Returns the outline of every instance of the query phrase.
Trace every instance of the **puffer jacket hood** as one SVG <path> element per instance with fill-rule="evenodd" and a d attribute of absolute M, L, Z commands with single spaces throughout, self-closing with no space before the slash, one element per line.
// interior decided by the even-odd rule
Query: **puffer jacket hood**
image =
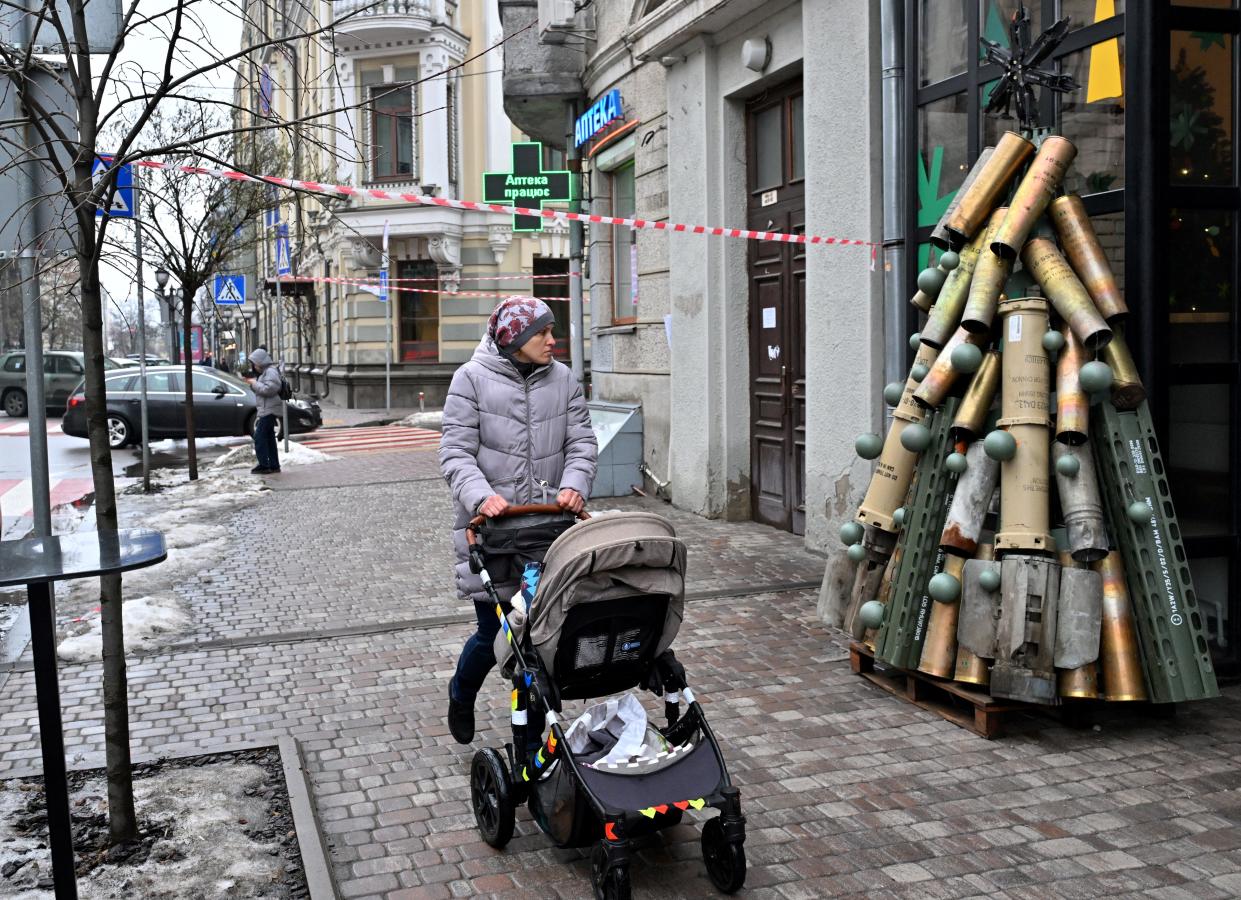
<path fill-rule="evenodd" d="M 273 360 L 268 352 L 260 348 L 251 352 L 248 357 L 249 361 L 261 369 L 272 365 Z"/>
<path fill-rule="evenodd" d="M 458 593 L 466 599 L 487 600 L 479 578 L 469 572 L 465 528 L 481 502 L 496 493 L 512 504 L 554 502 L 557 492 L 568 487 L 587 499 L 595 476 L 597 447 L 582 389 L 566 366 L 557 361 L 536 368 L 524 379 L 514 364 L 500 353 L 491 337 L 484 337 L 469 361 L 455 372 L 445 403 L 439 457 L 441 470 L 451 489 L 455 506 L 454 539 Z"/>

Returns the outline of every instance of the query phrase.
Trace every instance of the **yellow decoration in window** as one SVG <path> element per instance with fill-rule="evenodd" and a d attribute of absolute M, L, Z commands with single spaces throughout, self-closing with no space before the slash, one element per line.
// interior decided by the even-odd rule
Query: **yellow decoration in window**
<path fill-rule="evenodd" d="M 1118 38 L 1111 38 L 1091 47 L 1086 102 L 1092 103 L 1100 100 L 1123 97 L 1123 77 L 1120 60 L 1119 43 Z M 1115 0 L 1096 0 L 1095 14 L 1094 19 L 1096 23 L 1115 16 Z"/>

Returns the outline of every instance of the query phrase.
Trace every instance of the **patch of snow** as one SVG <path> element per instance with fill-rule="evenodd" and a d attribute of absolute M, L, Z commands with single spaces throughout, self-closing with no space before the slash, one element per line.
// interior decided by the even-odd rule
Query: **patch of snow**
<path fill-rule="evenodd" d="M 416 412 L 394 423 L 396 425 L 438 430 L 442 429 L 443 410 L 430 410 L 423 412 Z"/>
<path fill-rule="evenodd" d="M 181 634 L 190 624 L 190 618 L 176 596 L 171 593 L 122 600 L 122 617 L 126 651 L 143 650 L 162 644 L 164 636 Z M 90 630 L 63 640 L 57 648 L 58 655 L 63 661 L 80 662 L 100 659 L 102 655 L 101 619 L 99 612 L 92 612 L 83 617 Z"/>
<path fill-rule="evenodd" d="M 290 441 L 289 451 L 285 453 L 282 441 L 277 443 L 281 467 L 314 464 L 335 459 L 335 457 L 302 445 L 295 441 Z M 252 442 L 245 445 L 237 447 L 222 456 L 211 464 L 211 468 L 216 469 L 253 468 L 257 461 Z"/>
<path fill-rule="evenodd" d="M 128 897 L 156 900 L 260 898 L 277 896 L 284 863 L 275 843 L 262 843 L 249 837 L 244 830 L 265 824 L 265 802 L 258 796 L 250 797 L 264 784 L 265 774 L 259 766 L 231 761 L 199 767 L 173 768 L 134 780 L 135 803 L 141 826 L 167 831 L 168 836 L 156 842 L 148 859 L 140 864 L 102 864 L 77 879 L 80 900 Z M 50 855 L 44 834 L 22 834 L 13 825 L 32 795 L 14 782 L 0 783 L 0 866 L 14 861 L 23 863 L 3 885 L 4 896 L 16 900 L 52 900 L 52 891 L 35 889 L 39 878 L 50 878 Z M 73 802 L 81 800 L 90 812 L 106 813 L 106 784 L 102 776 L 88 780 L 74 793 Z"/>

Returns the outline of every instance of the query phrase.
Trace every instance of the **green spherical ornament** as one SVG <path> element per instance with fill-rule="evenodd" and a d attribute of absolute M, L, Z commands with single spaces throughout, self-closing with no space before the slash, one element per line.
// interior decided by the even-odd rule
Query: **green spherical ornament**
<path fill-rule="evenodd" d="M 1056 352 L 1062 349 L 1065 344 L 1065 340 L 1064 336 L 1061 332 L 1054 330 L 1049 330 L 1044 335 L 1042 339 L 1042 344 L 1045 350 L 1049 352 Z"/>
<path fill-rule="evenodd" d="M 982 363 L 983 355 L 979 347 L 970 343 L 963 343 L 954 348 L 950 356 L 951 365 L 958 373 L 969 374 L 975 372 Z"/>
<path fill-rule="evenodd" d="M 886 385 L 883 391 L 883 396 L 887 405 L 895 407 L 899 404 L 904 391 L 904 385 L 899 382 L 893 382 Z"/>
<path fill-rule="evenodd" d="M 882 451 L 883 444 L 883 440 L 879 435 L 872 433 L 867 433 L 858 436 L 855 442 L 855 449 L 858 456 L 866 460 L 872 460 L 878 457 Z"/>
<path fill-rule="evenodd" d="M 921 343 L 921 337 L 920 333 L 916 332 L 909 337 L 908 344 L 911 350 L 916 352 L 918 350 Z"/>
<path fill-rule="evenodd" d="M 913 366 L 910 371 L 910 375 L 915 382 L 921 383 L 929 372 L 929 367 L 920 363 Z"/>
<path fill-rule="evenodd" d="M 1070 454 L 1061 455 L 1056 461 L 1055 466 L 1057 473 L 1066 477 L 1074 477 L 1080 472 L 1080 462 L 1076 457 Z"/>
<path fill-rule="evenodd" d="M 882 624 L 884 612 L 884 605 L 877 600 L 871 600 L 864 603 L 860 608 L 858 613 L 859 619 L 864 626 L 868 629 L 872 629 L 879 628 Z"/>
<path fill-rule="evenodd" d="M 951 271 L 957 268 L 960 262 L 960 258 L 957 252 L 949 250 L 941 254 L 938 261 L 938 265 L 947 271 Z"/>
<path fill-rule="evenodd" d="M 984 451 L 990 459 L 1003 462 L 1013 459 L 1016 453 L 1016 441 L 1007 431 L 996 430 L 989 433 L 984 440 Z"/>
<path fill-rule="evenodd" d="M 902 526 L 906 515 L 906 511 L 904 507 L 898 507 L 893 513 L 892 517 L 894 525 L 898 527 Z"/>
<path fill-rule="evenodd" d="M 967 459 L 964 454 L 957 452 L 953 452 L 946 457 L 945 462 L 945 467 L 951 472 L 957 474 L 961 474 L 967 469 L 968 465 Z"/>
<path fill-rule="evenodd" d="M 854 522 L 848 522 L 841 526 L 839 534 L 842 542 L 847 546 L 859 543 L 864 535 L 864 528 L 860 523 Z"/>
<path fill-rule="evenodd" d="M 979 585 L 984 591 L 993 592 L 999 589 L 1001 581 L 1000 573 L 994 569 L 988 568 L 979 573 L 978 580 Z"/>
<path fill-rule="evenodd" d="M 919 453 L 925 450 L 931 441 L 931 432 L 927 427 L 919 423 L 908 424 L 902 431 L 900 440 L 903 447 L 910 452 Z"/>
<path fill-rule="evenodd" d="M 959 580 L 954 576 L 946 572 L 942 572 L 933 576 L 928 585 L 928 591 L 933 600 L 942 603 L 951 603 L 956 601 L 960 595 L 961 585 Z"/>
<path fill-rule="evenodd" d="M 865 549 L 861 543 L 856 543 L 847 548 L 847 553 L 849 560 L 856 563 L 861 561 L 865 558 L 866 554 Z"/>
<path fill-rule="evenodd" d="M 1152 514 L 1149 506 L 1145 503 L 1141 501 L 1134 501 L 1127 506 L 1126 513 L 1129 519 L 1136 524 L 1148 523 Z"/>
<path fill-rule="evenodd" d="M 1082 366 L 1079 375 L 1079 380 L 1082 388 L 1090 394 L 1102 393 L 1110 388 L 1114 380 L 1112 370 L 1107 363 L 1097 360 L 1089 362 Z"/>
<path fill-rule="evenodd" d="M 944 283 L 946 276 L 945 272 L 941 271 L 937 268 L 928 267 L 920 272 L 917 279 L 917 285 L 920 290 L 929 295 L 933 296 L 938 295 Z"/>

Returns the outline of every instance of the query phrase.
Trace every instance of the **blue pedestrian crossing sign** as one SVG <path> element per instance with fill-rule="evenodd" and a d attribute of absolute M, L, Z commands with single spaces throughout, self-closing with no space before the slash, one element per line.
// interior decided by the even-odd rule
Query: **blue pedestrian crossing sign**
<path fill-rule="evenodd" d="M 278 277 L 291 275 L 291 269 L 288 224 L 280 224 L 276 226 L 275 257 L 276 273 Z"/>
<path fill-rule="evenodd" d="M 379 271 L 379 292 L 378 297 L 381 302 L 387 303 L 389 299 L 388 286 L 388 271 L 385 269 Z"/>
<path fill-rule="evenodd" d="M 246 281 L 244 273 L 237 275 L 215 275 L 213 297 L 216 305 L 227 305 L 240 306 L 244 304 Z"/>
<path fill-rule="evenodd" d="M 112 198 L 110 208 L 106 210 L 101 206 L 97 207 L 96 214 L 99 218 L 106 215 L 112 218 L 132 218 L 136 215 L 133 171 L 131 165 L 123 165 L 116 167 L 115 182 L 116 188 Z M 113 167 L 114 156 L 101 153 L 95 160 L 92 170 L 92 180 L 96 185 L 107 176 Z"/>

